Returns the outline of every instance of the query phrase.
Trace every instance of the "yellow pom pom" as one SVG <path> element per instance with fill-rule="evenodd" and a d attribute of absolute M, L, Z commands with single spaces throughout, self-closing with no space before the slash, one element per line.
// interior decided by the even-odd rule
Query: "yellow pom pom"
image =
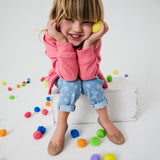
<path fill-rule="evenodd" d="M 113 70 L 113 74 L 118 74 L 118 71 L 117 70 Z"/>
<path fill-rule="evenodd" d="M 48 83 L 47 80 L 44 84 L 45 87 L 48 87 Z"/>
<path fill-rule="evenodd" d="M 102 22 L 103 21 L 98 21 L 92 25 L 92 33 L 95 33 L 100 31 L 101 30 Z"/>
<path fill-rule="evenodd" d="M 109 153 L 106 153 L 103 158 L 103 160 L 116 160 L 116 158 L 113 154 Z"/>
<path fill-rule="evenodd" d="M 2 85 L 6 85 L 6 82 L 2 81 Z"/>

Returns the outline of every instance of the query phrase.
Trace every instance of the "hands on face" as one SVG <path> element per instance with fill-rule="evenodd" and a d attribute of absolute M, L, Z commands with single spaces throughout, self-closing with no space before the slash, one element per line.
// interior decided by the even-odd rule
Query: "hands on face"
<path fill-rule="evenodd" d="M 101 30 L 99 32 L 93 33 L 92 33 L 88 39 L 84 41 L 84 43 L 82 49 L 85 49 L 92 45 L 95 41 L 101 39 L 105 33 L 109 30 L 109 28 L 106 22 L 103 22 L 102 25 Z"/>
<path fill-rule="evenodd" d="M 105 33 L 109 30 L 109 28 L 106 22 L 103 22 L 102 25 L 101 30 L 99 32 L 93 33 L 88 37 L 89 38 L 85 40 L 83 44 L 82 49 L 85 49 L 92 45 L 95 41 L 101 39 Z M 67 40 L 65 36 L 59 31 L 58 31 L 56 27 L 57 25 L 56 21 L 54 20 L 50 20 L 52 21 L 49 21 L 47 25 L 48 33 L 51 37 L 57 41 L 66 42 L 67 42 Z"/>
<path fill-rule="evenodd" d="M 57 30 L 56 25 L 57 27 L 57 22 L 54 20 L 52 20 L 48 22 L 47 25 L 48 33 L 51 37 L 57 41 L 66 42 L 67 42 L 67 40 L 63 34 Z"/>

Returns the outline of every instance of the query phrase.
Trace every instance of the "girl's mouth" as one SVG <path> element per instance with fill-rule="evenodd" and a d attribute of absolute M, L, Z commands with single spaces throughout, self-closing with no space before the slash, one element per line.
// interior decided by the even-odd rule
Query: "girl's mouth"
<path fill-rule="evenodd" d="M 81 39 L 82 35 L 69 34 L 71 38 L 72 39 L 77 41 Z"/>

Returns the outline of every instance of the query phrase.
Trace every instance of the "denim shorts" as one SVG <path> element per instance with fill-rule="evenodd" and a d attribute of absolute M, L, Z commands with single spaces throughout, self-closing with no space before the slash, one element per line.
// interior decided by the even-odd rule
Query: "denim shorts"
<path fill-rule="evenodd" d="M 100 79 L 97 77 L 91 80 L 84 81 L 79 78 L 78 77 L 76 81 L 66 81 L 58 77 L 56 81 L 56 85 L 60 93 L 58 105 L 58 110 L 61 111 L 67 112 L 71 112 L 75 111 L 75 104 L 81 94 L 85 94 L 83 95 L 87 96 L 91 106 L 95 109 L 101 109 L 107 106 L 107 100 L 102 86 L 103 86 L 104 81 Z"/>

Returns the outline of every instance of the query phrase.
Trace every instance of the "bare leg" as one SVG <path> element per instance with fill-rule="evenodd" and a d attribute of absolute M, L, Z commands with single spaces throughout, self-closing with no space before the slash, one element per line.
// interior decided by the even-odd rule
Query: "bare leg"
<path fill-rule="evenodd" d="M 100 125 L 104 128 L 106 132 L 108 137 L 113 143 L 120 144 L 124 143 L 124 141 L 125 141 L 123 136 L 116 126 L 110 121 L 108 116 L 107 107 L 102 108 L 104 109 L 98 109 L 96 110 L 99 116 L 99 121 Z"/>
<path fill-rule="evenodd" d="M 64 138 L 67 127 L 67 120 L 70 112 L 62 112 L 58 111 L 58 118 L 56 128 L 53 135 L 51 139 L 51 143 L 57 144 L 58 145 L 63 143 L 64 142 Z"/>
<path fill-rule="evenodd" d="M 58 115 L 57 125 L 56 128 L 50 141 L 48 147 L 48 153 L 51 155 L 56 155 L 60 153 L 63 149 L 64 145 L 64 139 L 65 133 L 68 127 L 67 123 L 67 119 L 69 115 L 69 112 L 60 112 L 59 110 Z"/>

